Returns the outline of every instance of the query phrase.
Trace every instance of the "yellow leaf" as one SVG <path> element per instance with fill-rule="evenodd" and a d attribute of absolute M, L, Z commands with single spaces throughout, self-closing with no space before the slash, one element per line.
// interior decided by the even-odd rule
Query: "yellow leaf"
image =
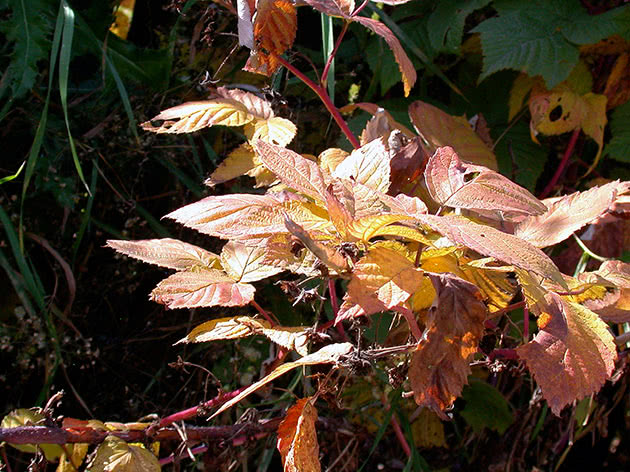
<path fill-rule="evenodd" d="M 61 456 L 59 464 L 55 472 L 77 472 L 86 456 L 88 451 L 89 444 L 76 443 L 74 444 L 64 446 L 66 450 L 70 449 L 70 457 L 65 453 Z"/>
<path fill-rule="evenodd" d="M 464 161 L 485 166 L 497 171 L 496 157 L 492 151 L 474 131 L 465 118 L 452 116 L 429 104 L 421 101 L 415 101 L 409 108 L 409 114 L 412 122 L 417 132 L 428 144 L 428 151 L 431 155 L 438 147 L 451 146 Z"/>
<path fill-rule="evenodd" d="M 258 281 L 276 274 L 283 270 L 277 267 L 271 266 L 265 263 L 265 249 L 262 247 L 249 247 L 234 241 L 229 241 L 223 248 L 221 255 L 221 259 L 222 265 L 225 271 L 234 281 L 244 283 Z"/>
<path fill-rule="evenodd" d="M 427 408 L 422 408 L 418 417 L 411 425 L 414 440 L 414 444 L 418 447 L 428 448 L 435 447 L 447 447 L 445 436 L 444 425 L 436 413 Z"/>
<path fill-rule="evenodd" d="M 89 472 L 159 472 L 161 467 L 156 457 L 150 451 L 139 445 L 130 445 L 115 436 L 111 435 L 106 437 L 105 441 L 98 446 L 95 457 L 88 468 Z"/>
<path fill-rule="evenodd" d="M 388 233 L 389 225 L 396 223 L 413 220 L 411 216 L 396 214 L 384 214 L 365 217 L 354 221 L 349 225 L 348 230 L 349 234 L 362 241 L 367 242 L 374 237 L 386 235 L 399 236 L 404 232 L 395 232 L 403 226 L 397 226 Z M 407 228 L 411 231 L 407 234 L 418 230 L 411 228 Z"/>
<path fill-rule="evenodd" d="M 336 148 L 330 148 L 320 153 L 317 159 L 320 167 L 326 176 L 330 176 L 334 172 L 336 168 L 349 154 L 349 153 L 342 149 Z"/>
<path fill-rule="evenodd" d="M 330 268 L 334 269 L 338 273 L 345 272 L 348 268 L 348 260 L 334 248 L 329 245 L 315 239 L 302 227 L 294 222 L 287 215 L 285 218 L 285 225 L 288 231 L 294 236 L 301 241 L 303 245 L 307 248 L 323 263 Z"/>
<path fill-rule="evenodd" d="M 17 409 L 12 411 L 1 420 L 0 428 L 12 428 L 24 426 L 36 426 L 41 424 L 45 418 L 41 413 L 28 409 Z M 65 454 L 63 447 L 57 444 L 15 444 L 7 443 L 11 446 L 21 451 L 35 454 L 38 450 L 38 448 L 42 450 L 45 456 L 48 461 L 55 461 Z"/>
<path fill-rule="evenodd" d="M 522 72 L 515 80 L 510 91 L 508 103 L 509 110 L 508 117 L 508 121 L 511 121 L 518 113 L 522 108 L 526 97 L 533 88 L 535 84 L 540 84 L 542 80 L 539 76 L 532 77 Z"/>
<path fill-rule="evenodd" d="M 257 157 L 249 143 L 244 143 L 232 151 L 227 156 L 204 183 L 209 186 L 213 186 L 247 174 L 258 167 L 262 167 L 262 164 Z"/>
<path fill-rule="evenodd" d="M 281 146 L 285 146 L 289 144 L 296 135 L 297 129 L 295 125 L 290 121 L 286 119 L 278 117 L 272 117 L 266 120 L 256 120 L 246 125 L 244 131 L 247 138 L 252 142 L 254 142 L 259 139 L 269 143 Z"/>
<path fill-rule="evenodd" d="M 278 437 L 277 446 L 282 458 L 284 472 L 318 472 L 322 469 L 319 460 L 319 448 L 315 426 L 317 419 L 317 411 L 313 405 L 314 399 L 310 398 L 299 399 L 296 404 L 289 408 L 285 417 L 278 427 Z"/>
<path fill-rule="evenodd" d="M 120 0 L 115 9 L 115 17 L 114 22 L 109 29 L 112 33 L 126 41 L 133 17 L 135 2 L 135 0 Z"/>
<path fill-rule="evenodd" d="M 325 346 L 318 351 L 303 357 L 296 361 L 283 364 L 278 367 L 265 377 L 247 388 L 238 395 L 221 406 L 218 411 L 213 414 L 210 419 L 215 417 L 230 408 L 255 391 L 284 374 L 296 368 L 301 366 L 321 364 L 331 364 L 338 366 L 343 358 L 354 352 L 354 346 L 349 343 L 338 343 Z"/>
<path fill-rule="evenodd" d="M 333 176 L 340 179 L 348 179 L 368 187 L 373 190 L 384 193 L 388 190 L 390 183 L 390 164 L 391 158 L 389 152 L 382 137 L 356 149 L 336 167 Z"/>

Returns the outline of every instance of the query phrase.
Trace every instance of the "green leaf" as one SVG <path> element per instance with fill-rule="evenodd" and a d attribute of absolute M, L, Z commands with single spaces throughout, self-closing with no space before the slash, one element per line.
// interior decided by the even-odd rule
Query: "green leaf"
<path fill-rule="evenodd" d="M 612 137 L 610 141 L 606 146 L 603 153 L 608 155 L 614 159 L 623 162 L 630 162 L 630 101 L 615 109 L 611 115 L 610 126 Z"/>
<path fill-rule="evenodd" d="M 503 434 L 509 426 L 513 423 L 514 419 L 509 404 L 502 394 L 495 388 L 487 383 L 479 380 L 471 379 L 470 384 L 464 388 L 462 396 L 467 403 L 460 414 L 471 427 L 475 433 L 481 433 L 485 427 Z"/>
<path fill-rule="evenodd" d="M 385 95 L 388 90 L 397 83 L 401 81 L 401 75 L 393 55 L 383 40 L 379 36 L 374 36 L 370 41 L 366 49 L 366 57 L 368 64 L 380 86 L 380 91 L 381 95 Z"/>
<path fill-rule="evenodd" d="M 453 54 L 459 54 L 462 41 L 464 27 L 467 16 L 474 11 L 484 7 L 491 2 L 489 0 L 457 0 L 453 1 L 445 1 L 439 2 L 437 7 L 430 16 L 428 23 L 429 38 L 433 49 L 437 51 Z"/>
<path fill-rule="evenodd" d="M 550 89 L 567 78 L 578 61 L 579 55 L 578 45 L 591 44 L 614 34 L 623 34 L 628 26 L 623 24 L 628 12 L 628 7 L 617 8 L 600 15 L 589 15 L 578 0 L 535 0 L 528 2 L 517 0 L 505 0 L 494 3 L 499 16 L 486 20 L 472 31 L 480 33 L 484 57 L 483 69 L 480 80 L 497 71 L 508 68 L 526 72 L 531 76 L 541 75 Z"/>

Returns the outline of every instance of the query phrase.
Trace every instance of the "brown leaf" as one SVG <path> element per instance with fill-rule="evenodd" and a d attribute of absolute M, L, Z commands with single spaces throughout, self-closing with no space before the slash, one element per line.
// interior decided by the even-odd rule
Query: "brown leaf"
<path fill-rule="evenodd" d="M 107 246 L 121 253 L 148 263 L 180 271 L 185 270 L 190 270 L 194 268 L 221 269 L 220 256 L 199 247 L 176 239 L 166 238 L 162 239 L 140 240 L 133 241 L 119 240 L 107 240 Z"/>
<path fill-rule="evenodd" d="M 223 247 L 221 255 L 222 265 L 225 271 L 234 281 L 245 283 L 261 280 L 274 275 L 282 271 L 282 269 L 277 267 L 271 266 L 265 263 L 265 248 L 261 247 L 249 247 L 234 241 L 230 241 Z"/>
<path fill-rule="evenodd" d="M 358 108 L 373 115 L 381 114 L 385 116 L 389 122 L 389 126 L 392 130 L 395 129 L 401 131 L 407 138 L 412 139 L 417 136 L 405 126 L 395 120 L 389 112 L 381 108 L 379 105 L 367 102 L 361 102 L 359 103 L 349 104 L 339 109 L 341 113 L 350 113 Z"/>
<path fill-rule="evenodd" d="M 352 316 L 356 310 L 352 308 L 357 305 L 363 310 L 362 314 L 367 315 L 390 309 L 405 303 L 414 292 L 420 288 L 423 278 L 423 271 L 415 267 L 413 261 L 397 250 L 380 245 L 375 245 L 356 263 L 347 291 L 346 298 L 336 318 L 336 323 Z"/>
<path fill-rule="evenodd" d="M 217 270 L 205 270 L 197 272 L 178 272 L 161 281 L 152 292 L 150 298 L 159 303 L 166 305 L 168 309 L 220 306 L 245 306 L 254 299 L 255 288 L 251 285 L 244 283 L 237 283 L 222 272 Z"/>
<path fill-rule="evenodd" d="M 312 198 L 320 201 L 325 200 L 326 190 L 326 186 L 323 175 L 317 164 L 288 149 L 259 140 L 254 143 L 254 147 L 260 158 L 261 162 L 279 178 L 282 183 Z"/>
<path fill-rule="evenodd" d="M 235 405 L 250 394 L 284 374 L 298 367 L 302 366 L 322 364 L 332 364 L 337 366 L 343 358 L 354 352 L 354 346 L 349 343 L 338 343 L 336 344 L 326 345 L 316 352 L 303 357 L 296 361 L 283 364 L 278 367 L 265 377 L 247 388 L 238 395 L 221 406 L 210 418 L 211 419 Z"/>
<path fill-rule="evenodd" d="M 546 299 L 549 312 L 547 315 L 548 321 L 531 342 L 516 349 L 518 354 L 525 361 L 527 366 L 542 389 L 543 394 L 554 414 L 559 415 L 563 408 L 575 401 L 597 392 L 612 373 L 617 355 L 613 336 L 609 332 L 608 327 L 596 314 L 581 305 L 563 300 L 558 294 L 550 293 Z"/>
<path fill-rule="evenodd" d="M 447 418 L 443 411 L 450 406 L 461 393 L 471 371 L 469 364 L 477 350 L 484 330 L 483 324 L 488 310 L 482 301 L 482 295 L 476 286 L 452 274 L 428 274 L 436 291 L 436 297 L 427 315 L 425 331 L 416 351 L 412 355 L 409 378 L 414 394 L 414 398 L 417 404 L 431 408 L 443 418 Z"/>
<path fill-rule="evenodd" d="M 165 110 L 147 122 L 140 124 L 144 130 L 159 133 L 191 133 L 210 126 L 219 125 L 236 127 L 244 125 L 252 121 L 255 117 L 250 114 L 245 106 L 237 101 L 232 99 L 217 98 L 211 100 L 188 102 Z M 152 126 L 151 121 L 165 121 L 159 126 Z"/>
<path fill-rule="evenodd" d="M 544 204 L 525 189 L 514 183 L 502 175 L 483 166 L 462 162 L 453 148 L 447 146 L 438 148 L 428 161 L 425 172 L 425 179 L 427 187 L 431 196 L 438 204 L 456 208 L 462 208 L 474 210 L 492 210 L 529 215 L 540 215 L 547 210 Z"/>
<path fill-rule="evenodd" d="M 401 148 L 395 151 L 391 161 L 391 183 L 389 191 L 392 194 L 397 194 L 408 185 L 413 185 L 424 172 L 429 155 L 424 148 L 420 137 L 415 137 Z"/>
<path fill-rule="evenodd" d="M 440 147 L 451 146 L 463 160 L 476 164 L 485 166 L 493 170 L 497 169 L 496 157 L 492 151 L 474 131 L 465 118 L 452 116 L 429 104 L 421 101 L 415 101 L 409 108 L 409 116 L 417 132 L 429 145 L 427 151 L 431 154 Z"/>
<path fill-rule="evenodd" d="M 288 409 L 285 417 L 278 427 L 278 439 L 277 446 L 282 458 L 284 472 L 318 472 L 322 470 L 319 460 L 319 448 L 315 426 L 317 419 L 317 411 L 313 405 L 314 398 L 312 397 L 297 400 L 295 405 Z"/>
<path fill-rule="evenodd" d="M 551 246 L 561 242 L 586 225 L 595 221 L 613 209 L 618 196 L 630 190 L 630 182 L 613 181 L 600 187 L 594 187 L 587 191 L 574 193 L 559 198 L 544 200 L 548 210 L 540 216 L 531 216 L 524 219 L 515 227 L 514 235 L 540 248 Z"/>
<path fill-rule="evenodd" d="M 500 231 L 492 227 L 475 223 L 463 217 L 451 216 L 419 215 L 418 219 L 453 242 L 467 247 L 483 255 L 493 257 L 501 261 L 530 271 L 559 283 L 562 287 L 566 287 L 563 277 L 551 259 L 542 251 L 520 238 Z"/>

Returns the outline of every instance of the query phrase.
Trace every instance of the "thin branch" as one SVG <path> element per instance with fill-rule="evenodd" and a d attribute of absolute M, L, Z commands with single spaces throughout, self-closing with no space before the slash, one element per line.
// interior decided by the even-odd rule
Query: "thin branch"
<path fill-rule="evenodd" d="M 328 282 L 328 289 L 330 296 L 333 313 L 333 323 L 336 322 L 339 310 L 338 297 L 337 299 L 335 284 L 335 280 L 329 277 Z M 349 340 L 341 323 L 337 323 L 335 326 L 344 341 L 349 341 Z"/>
<path fill-rule="evenodd" d="M 580 132 L 580 128 L 577 128 L 572 134 L 569 142 L 566 149 L 561 161 L 558 166 L 552 178 L 542 192 L 538 198 L 542 199 L 549 195 L 557 183 L 560 177 L 563 173 L 568 163 L 569 159 L 572 154 L 578 139 Z"/>
<path fill-rule="evenodd" d="M 220 405 L 235 397 L 248 387 L 243 387 L 227 393 L 221 393 L 214 398 L 200 405 L 177 412 L 162 419 L 159 424 L 159 427 L 164 427 L 176 422 L 186 420 L 197 416 L 206 410 Z"/>
<path fill-rule="evenodd" d="M 338 37 L 336 41 L 335 45 L 328 58 L 325 66 L 323 72 L 319 81 L 322 88 L 326 86 L 327 78 L 328 73 L 343 38 L 350 24 L 347 20 L 344 24 L 343 28 Z"/>
<path fill-rule="evenodd" d="M 591 251 L 584 243 L 580 238 L 573 233 L 572 235 L 575 240 L 580 247 L 588 256 L 601 262 L 605 262 L 611 260 L 610 258 L 606 258 L 598 255 Z"/>

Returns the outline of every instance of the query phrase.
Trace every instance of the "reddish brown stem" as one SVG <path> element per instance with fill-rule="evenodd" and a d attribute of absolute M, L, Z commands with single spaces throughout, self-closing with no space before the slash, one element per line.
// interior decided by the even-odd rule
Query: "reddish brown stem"
<path fill-rule="evenodd" d="M 339 310 L 339 306 L 337 297 L 336 292 L 335 283 L 334 279 L 328 279 L 328 289 L 330 296 L 331 304 L 333 312 L 333 322 L 335 325 L 337 330 L 341 336 L 344 341 L 349 341 L 345 332 L 344 326 L 340 323 L 336 323 L 337 318 Z"/>
<path fill-rule="evenodd" d="M 272 324 L 272 326 L 278 325 L 280 324 L 273 314 L 266 311 L 256 302 L 253 299 L 250 303 L 268 322 Z M 272 318 L 273 315 L 273 320 Z"/>
<path fill-rule="evenodd" d="M 330 68 L 343 38 L 349 26 L 349 22 L 345 21 L 343 28 L 339 35 L 337 39 L 333 50 L 330 54 L 328 58 L 321 77 L 320 80 L 320 85 L 322 88 L 326 87 L 327 77 Z"/>
<path fill-rule="evenodd" d="M 420 341 L 422 338 L 422 331 L 419 326 L 416 319 L 415 314 L 410 310 L 406 308 L 401 306 L 396 306 L 398 307 L 393 308 L 398 312 L 403 315 L 407 322 L 409 326 L 410 330 L 412 334 L 416 339 L 416 341 Z"/>
<path fill-rule="evenodd" d="M 242 388 L 226 393 L 221 393 L 214 398 L 206 402 L 199 406 L 193 407 L 170 415 L 160 421 L 159 427 L 164 427 L 178 421 L 181 421 L 196 417 L 201 411 L 218 406 L 235 397 L 248 387 L 242 387 Z"/>
<path fill-rule="evenodd" d="M 398 440 L 408 458 L 411 456 L 411 449 L 406 439 L 399 423 L 395 415 L 392 414 L 390 422 Z"/>
<path fill-rule="evenodd" d="M 569 159 L 572 154 L 576 144 L 578 138 L 580 133 L 580 128 L 577 128 L 572 134 L 566 149 L 563 155 L 562 159 L 557 168 L 552 178 L 542 192 L 538 198 L 542 199 L 548 196 L 555 186 L 563 173 L 568 163 Z"/>
<path fill-rule="evenodd" d="M 494 360 L 497 358 L 509 360 L 514 360 L 519 359 L 515 349 L 494 349 L 489 355 L 490 360 Z"/>
<path fill-rule="evenodd" d="M 523 309 L 523 323 L 524 321 L 523 330 L 523 334 L 524 342 L 527 343 L 529 339 L 529 311 L 527 306 L 525 305 Z"/>
<path fill-rule="evenodd" d="M 339 111 L 331 101 L 324 88 L 314 82 L 288 62 L 283 57 L 277 57 L 280 64 L 290 71 L 316 93 L 340 128 L 354 148 L 359 148 L 360 144 L 356 137 L 352 133 L 343 119 Z"/>
<path fill-rule="evenodd" d="M 370 0 L 364 0 L 364 2 L 353 12 L 351 16 L 354 17 L 358 16 L 361 11 L 366 7 Z"/>

